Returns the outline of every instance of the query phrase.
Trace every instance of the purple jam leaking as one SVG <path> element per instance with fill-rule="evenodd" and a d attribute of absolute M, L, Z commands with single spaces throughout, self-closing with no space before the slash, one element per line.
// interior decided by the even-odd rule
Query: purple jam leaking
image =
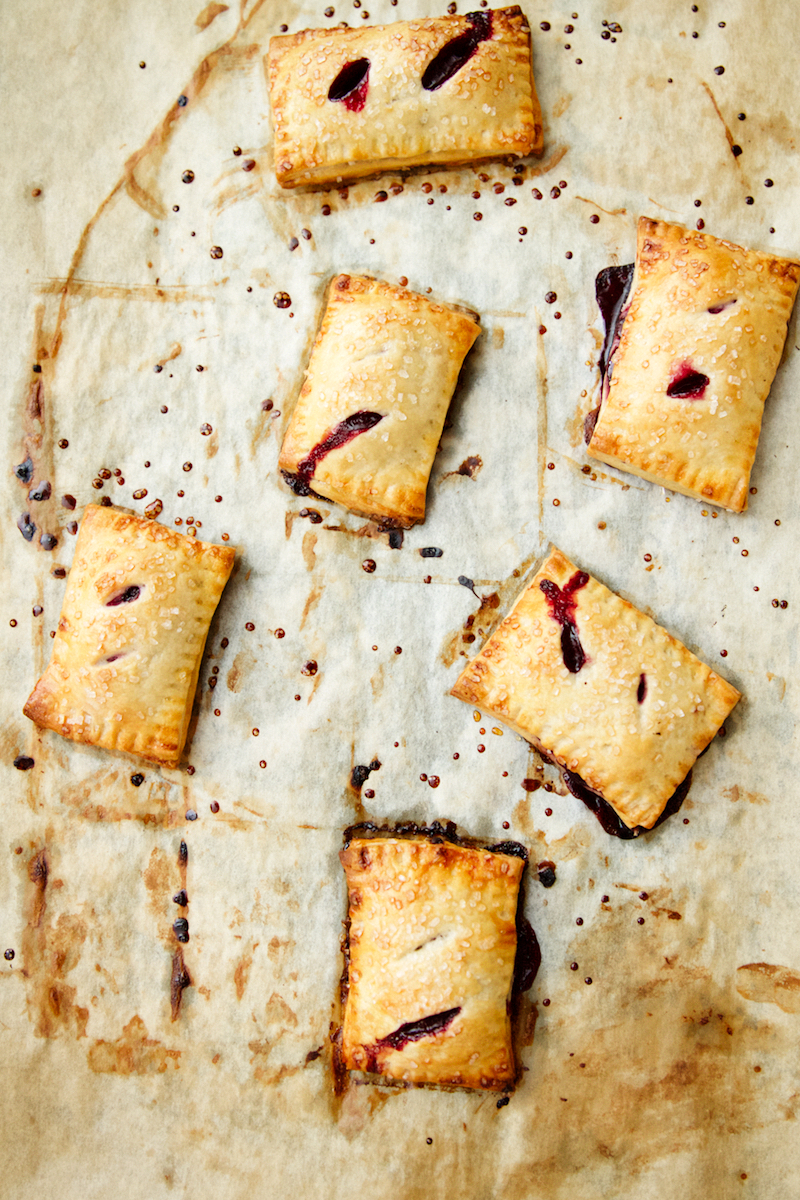
<path fill-rule="evenodd" d="M 645 673 L 641 673 L 637 689 L 637 703 L 642 704 L 647 694 L 647 682 Z"/>
<path fill-rule="evenodd" d="M 609 364 L 618 343 L 626 313 L 625 308 L 630 291 L 634 270 L 634 264 L 607 267 L 597 275 L 595 288 L 597 301 L 605 326 L 605 337 L 599 363 L 602 378 L 608 373 Z"/>
<path fill-rule="evenodd" d="M 701 399 L 710 381 L 708 376 L 694 370 L 688 361 L 683 361 L 673 372 L 672 377 L 667 389 L 667 396 L 693 400 Z"/>
<path fill-rule="evenodd" d="M 540 582 L 540 588 L 547 598 L 551 616 L 562 626 L 561 645 L 563 661 L 570 673 L 577 674 L 586 662 L 586 656 L 581 644 L 574 616 L 578 602 L 572 598 L 574 593 L 585 586 L 589 580 L 589 575 L 582 571 L 576 571 L 562 590 L 553 580 L 545 579 Z"/>
<path fill-rule="evenodd" d="M 422 87 L 428 91 L 436 90 L 449 80 L 474 54 L 479 44 L 492 37 L 492 11 L 481 11 L 466 14 L 466 18 L 471 27 L 447 42 L 438 52 L 425 69 L 421 79 Z"/>
<path fill-rule="evenodd" d="M 580 776 L 566 770 L 562 770 L 565 783 L 571 794 L 582 801 L 596 816 L 606 833 L 624 840 L 630 840 L 650 831 L 639 825 L 632 828 L 627 826 L 601 794 L 590 789 Z M 692 778 L 691 770 L 667 802 L 664 809 L 652 827 L 654 829 L 679 810 L 689 790 Z"/>
<path fill-rule="evenodd" d="M 459 1006 L 402 1025 L 387 1036 L 378 1040 L 374 1045 L 365 1047 L 367 1054 L 367 1071 L 375 1073 L 380 1072 L 379 1057 L 383 1050 L 402 1050 L 408 1043 L 434 1036 L 446 1030 L 461 1010 Z"/>
<path fill-rule="evenodd" d="M 136 585 L 131 585 L 122 592 L 119 593 L 106 602 L 107 607 L 117 606 L 135 601 L 139 596 L 141 592 L 140 586 Z"/>
<path fill-rule="evenodd" d="M 282 472 L 284 478 L 296 495 L 305 496 L 312 494 L 310 483 L 319 462 L 330 452 L 345 445 L 359 435 L 371 429 L 383 419 L 384 414 L 367 411 L 359 411 L 349 416 L 335 426 L 311 451 L 299 464 L 296 473 Z"/>
<path fill-rule="evenodd" d="M 535 933 L 527 918 L 518 914 L 517 921 L 517 947 L 512 988 L 512 993 L 517 994 L 529 990 L 533 984 L 541 964 L 541 950 Z"/>
<path fill-rule="evenodd" d="M 361 112 L 365 106 L 368 89 L 368 81 L 370 66 L 370 60 L 366 58 L 361 58 L 345 64 L 335 78 L 328 91 L 328 99 L 334 102 L 341 102 L 348 111 L 355 112 Z"/>
<path fill-rule="evenodd" d="M 736 297 L 717 305 L 708 308 L 707 312 L 713 315 L 717 315 L 736 304 L 737 302 Z"/>

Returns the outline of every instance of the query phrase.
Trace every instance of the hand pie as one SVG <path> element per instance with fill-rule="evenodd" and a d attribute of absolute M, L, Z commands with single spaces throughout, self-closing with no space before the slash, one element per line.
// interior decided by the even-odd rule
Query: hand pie
<path fill-rule="evenodd" d="M 588 450 L 592 457 L 666 487 L 737 512 L 744 511 L 765 401 L 777 369 L 800 276 L 800 263 L 740 247 L 676 225 L 640 217 L 638 225 L 637 257 L 626 308 L 631 267 L 610 268 L 598 277 L 598 301 L 608 313 L 606 341 L 600 363 L 603 382 L 601 405 Z"/>
<path fill-rule="evenodd" d="M 207 544 L 172 531 L 153 521 L 106 507 L 88 506 L 83 517 L 50 662 L 24 707 L 25 714 L 41 727 L 51 729 L 72 740 L 104 748 L 122 750 L 165 765 L 178 764 L 185 743 L 202 654 L 211 620 L 234 563 L 234 548 Z"/>
<path fill-rule="evenodd" d="M 390 526 L 409 527 L 424 519 L 426 488 L 447 411 L 464 358 L 480 331 L 475 316 L 431 301 L 399 287 L 359 276 L 339 275 L 331 284 L 326 312 L 311 355 L 305 379 L 282 446 L 278 467 L 296 494 L 321 496 Z"/>
<path fill-rule="evenodd" d="M 275 167 L 281 186 L 329 185 L 375 173 L 422 164 L 451 165 L 504 156 L 521 156 L 542 151 L 542 117 L 532 77 L 529 24 L 519 8 L 515 7 L 356 29 L 319 29 L 271 38 L 267 67 L 275 133 Z"/>
<path fill-rule="evenodd" d="M 447 1085 L 498 1090 L 511 1086 L 516 1076 L 511 1033 L 510 1002 L 517 950 L 516 905 L 525 859 L 514 855 L 418 838 L 377 837 L 350 841 L 340 855 L 347 879 L 349 898 L 349 956 L 341 1054 L 344 1067 L 376 1074 L 398 1082 Z"/>
<path fill-rule="evenodd" d="M 565 770 L 565 781 L 572 792 L 598 811 L 588 792 L 610 805 L 633 836 L 653 827 L 696 760 L 740 698 L 741 694 L 653 621 L 573 564 L 555 548 L 511 611 L 456 682 L 451 694 L 487 711 L 520 734 Z"/>

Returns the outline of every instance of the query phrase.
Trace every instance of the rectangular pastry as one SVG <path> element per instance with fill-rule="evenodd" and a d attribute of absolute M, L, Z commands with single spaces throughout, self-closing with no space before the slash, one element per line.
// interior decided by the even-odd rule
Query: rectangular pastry
<path fill-rule="evenodd" d="M 384 282 L 343 274 L 332 280 L 322 326 L 314 344 L 305 379 L 283 443 L 278 465 L 295 494 L 320 496 L 387 524 L 407 528 L 424 519 L 426 488 L 448 408 L 464 358 L 480 331 L 476 317 Z"/>
<path fill-rule="evenodd" d="M 800 263 L 740 247 L 705 234 L 643 217 L 638 222 L 637 257 L 626 308 L 629 267 L 611 268 L 598 277 L 598 301 L 611 292 L 611 315 L 601 364 L 603 396 L 588 451 L 592 457 L 666 487 L 737 512 L 744 511 L 766 398 L 778 366 L 800 277 Z"/>
<path fill-rule="evenodd" d="M 379 1074 L 392 1081 L 500 1090 L 513 1084 L 516 1074 L 511 1033 L 510 1002 L 517 946 L 516 920 L 518 893 L 526 859 L 510 854 L 414 837 L 407 839 L 390 837 L 351 840 L 340 855 L 347 879 L 349 899 L 349 959 L 341 1054 L 345 1068 Z"/>
<path fill-rule="evenodd" d="M 77 742 L 128 752 L 170 766 L 179 762 L 185 742 L 205 643 L 210 623 L 233 566 L 235 549 L 204 543 L 168 529 L 158 523 L 108 507 L 88 506 L 84 513 L 49 665 L 23 708 L 26 715 L 38 725 Z"/>
<path fill-rule="evenodd" d="M 583 799 L 581 784 L 609 804 L 627 829 L 639 832 L 653 827 L 701 752 L 707 747 L 741 695 L 659 625 L 554 550 L 475 659 L 465 667 L 451 694 L 486 711 L 515 730 L 563 768 L 570 790 Z"/>
<path fill-rule="evenodd" d="M 499 157 L 538 154 L 542 149 L 542 117 L 532 77 L 530 31 L 525 15 L 516 7 L 355 29 L 317 29 L 271 38 L 267 64 L 275 137 L 274 155 L 277 178 L 281 186 L 329 185 L 388 170 L 424 164 L 452 165 Z"/>

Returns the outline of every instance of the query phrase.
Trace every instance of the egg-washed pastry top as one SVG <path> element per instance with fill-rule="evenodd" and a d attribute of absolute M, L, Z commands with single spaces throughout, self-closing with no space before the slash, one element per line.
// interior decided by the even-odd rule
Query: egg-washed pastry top
<path fill-rule="evenodd" d="M 199 670 L 210 623 L 234 563 L 234 548 L 209 544 L 172 531 L 153 521 L 108 507 L 88 506 L 84 512 L 49 665 L 23 708 L 26 715 L 39 725 L 77 742 L 129 752 L 160 764 L 178 764 L 186 739 Z"/>
<path fill-rule="evenodd" d="M 516 7 L 354 29 L 313 29 L 271 39 L 267 65 L 275 136 L 274 153 L 277 181 L 285 187 L 333 184 L 382 171 L 424 164 L 452 165 L 497 157 L 536 154 L 542 151 L 542 118 L 532 76 L 530 32 L 526 16 Z"/>
<path fill-rule="evenodd" d="M 630 303 L 618 313 L 621 326 L 611 338 L 605 392 L 589 447 L 590 456 L 677 491 L 740 513 L 746 507 L 750 476 L 760 433 L 764 404 L 779 364 L 800 276 L 800 263 L 749 249 L 679 226 L 642 217 L 638 224 L 636 265 L 630 288 Z"/>
<path fill-rule="evenodd" d="M 381 281 L 343 273 L 331 282 L 325 314 L 281 449 L 278 467 L 296 494 L 321 496 L 390 525 L 408 527 L 424 519 L 427 484 L 448 409 L 464 358 L 481 330 L 475 316 Z"/>
<path fill-rule="evenodd" d="M 554 759 L 610 804 L 628 828 L 651 828 L 701 752 L 707 747 L 741 694 L 656 623 L 554 549 L 512 609 L 458 679 L 451 694 L 494 715 Z"/>
<path fill-rule="evenodd" d="M 426 840 L 388 837 L 352 840 L 340 854 L 347 879 L 349 899 L 349 969 L 342 1039 L 342 1057 L 345 1068 L 379 1074 L 392 1081 L 501 1090 L 514 1082 L 516 1072 L 511 1034 L 510 1003 L 517 944 L 516 916 L 519 887 L 526 860 L 513 855 Z"/>

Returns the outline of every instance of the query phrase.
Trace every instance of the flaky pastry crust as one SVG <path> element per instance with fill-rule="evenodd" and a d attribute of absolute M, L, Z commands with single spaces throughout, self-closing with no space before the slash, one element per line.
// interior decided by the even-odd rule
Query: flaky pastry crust
<path fill-rule="evenodd" d="M 343 422 L 360 413 L 374 414 L 375 423 L 317 461 L 306 482 L 314 493 L 362 514 L 405 528 L 424 520 L 427 484 L 448 408 L 463 360 L 481 330 L 475 317 L 395 286 L 369 278 L 342 274 L 332 280 L 323 322 L 315 342 L 302 388 L 283 442 L 278 467 L 290 477 L 296 477 L 315 450 Z"/>
<path fill-rule="evenodd" d="M 419 839 L 387 838 L 352 841 L 339 855 L 346 873 L 349 897 L 349 983 L 343 1027 L 342 1056 L 346 1068 L 377 1073 L 399 1082 L 447 1085 L 498 1090 L 513 1082 L 515 1072 L 509 1008 L 517 941 L 515 918 L 524 860 L 508 855 Z M 399 1030 L 426 1019 L 433 1028 L 428 1035 L 405 1040 Z"/>
<path fill-rule="evenodd" d="M 40 727 L 50 729 L 74 741 L 135 754 L 157 763 L 172 765 L 179 763 L 187 733 L 202 655 L 211 620 L 234 564 L 235 550 L 186 537 L 155 522 L 108 507 L 88 506 L 84 513 L 49 665 L 24 706 L 24 713 Z"/>
<path fill-rule="evenodd" d="M 519 7 L 477 14 L 491 21 L 491 36 L 477 43 L 471 56 L 452 77 L 434 90 L 426 90 L 421 81 L 426 68 L 446 44 L 475 27 L 468 16 L 449 16 L 355 29 L 316 29 L 271 39 L 267 64 L 275 137 L 275 169 L 281 186 L 328 185 L 388 170 L 427 164 L 453 165 L 497 157 L 542 153 L 542 119 L 532 75 L 529 25 Z M 329 89 L 347 64 L 368 60 L 369 72 L 363 104 L 359 109 L 329 98 Z"/>
<path fill-rule="evenodd" d="M 652 828 L 666 804 L 740 698 L 740 693 L 655 622 L 586 573 L 582 573 L 555 548 L 478 655 L 464 669 L 451 694 L 489 712 L 578 776 L 612 806 L 626 826 Z M 563 593 L 577 573 L 586 576 L 570 597 L 575 601 L 574 623 L 586 662 L 574 673 L 567 668 L 562 642 L 563 626 L 553 615 L 542 582 L 550 581 Z"/>
<path fill-rule="evenodd" d="M 629 308 L 612 365 L 609 386 L 589 447 L 589 454 L 603 462 L 685 494 L 737 512 L 745 510 L 765 401 L 777 370 L 800 277 L 800 263 L 751 250 L 679 226 L 642 217 L 638 224 L 637 255 Z M 708 380 L 700 395 L 667 394 L 691 371 Z"/>

